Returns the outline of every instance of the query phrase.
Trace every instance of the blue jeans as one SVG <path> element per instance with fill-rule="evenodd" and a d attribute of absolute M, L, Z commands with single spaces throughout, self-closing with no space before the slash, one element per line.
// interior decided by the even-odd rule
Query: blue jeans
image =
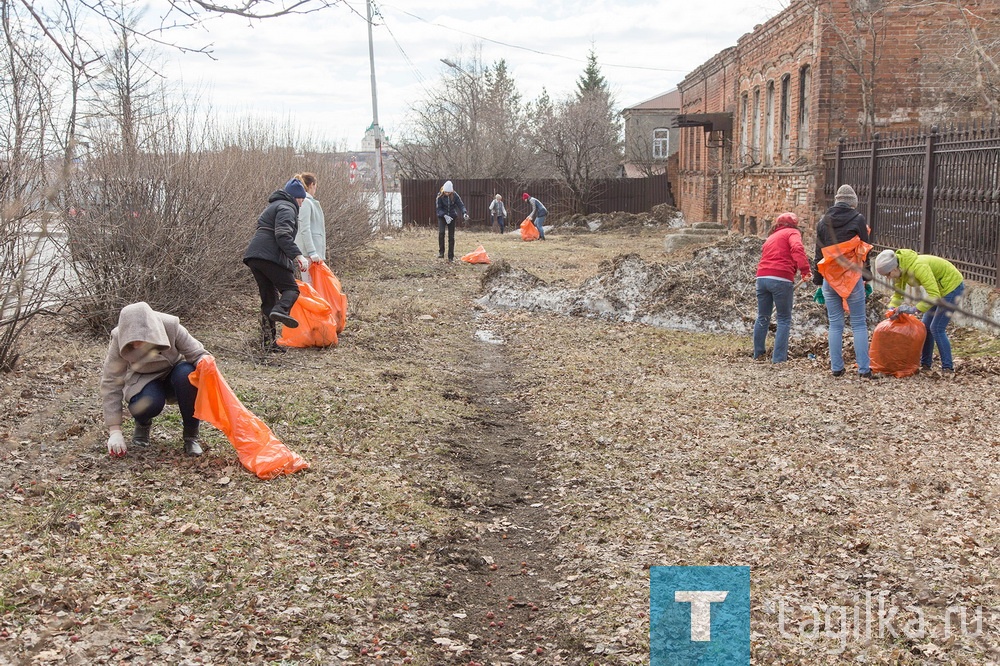
<path fill-rule="evenodd" d="M 867 326 L 864 281 L 860 278 L 846 301 L 850 312 L 850 323 L 854 338 L 855 352 L 859 375 L 870 372 L 869 342 Z M 829 321 L 829 344 L 831 371 L 838 372 L 844 369 L 843 350 L 843 335 L 845 319 L 845 312 L 842 298 L 824 279 L 822 287 Z"/>
<path fill-rule="evenodd" d="M 539 233 L 540 241 L 545 239 L 544 231 L 544 227 L 545 215 L 542 215 L 535 218 L 534 223 Z"/>
<path fill-rule="evenodd" d="M 136 395 L 129 400 L 128 408 L 137 423 L 149 425 L 154 417 L 158 416 L 163 410 L 168 398 L 176 398 L 182 418 L 185 433 L 198 434 L 200 421 L 194 417 L 195 400 L 197 395 L 197 390 L 188 379 L 189 374 L 195 370 L 195 366 L 183 360 L 173 367 L 169 375 L 150 382 Z"/>
<path fill-rule="evenodd" d="M 953 360 L 950 342 L 945 330 L 951 319 L 952 310 L 935 306 L 924 314 L 922 320 L 927 330 L 927 334 L 921 356 L 921 365 L 930 367 L 933 360 L 933 349 L 936 342 L 939 352 L 942 368 L 948 370 L 953 370 Z M 954 306 L 964 291 L 964 281 L 952 291 L 943 297 L 944 301 Z"/>
<path fill-rule="evenodd" d="M 766 277 L 756 278 L 756 288 L 758 312 L 753 331 L 753 355 L 755 359 L 765 354 L 765 342 L 769 327 L 772 310 L 776 310 L 776 319 L 777 327 L 771 363 L 781 363 L 788 360 L 788 346 L 791 324 L 794 284 L 786 280 Z"/>
<path fill-rule="evenodd" d="M 499 229 L 499 233 L 502 234 L 505 232 L 505 222 L 506 218 L 503 216 L 497 216 L 496 219 Z"/>

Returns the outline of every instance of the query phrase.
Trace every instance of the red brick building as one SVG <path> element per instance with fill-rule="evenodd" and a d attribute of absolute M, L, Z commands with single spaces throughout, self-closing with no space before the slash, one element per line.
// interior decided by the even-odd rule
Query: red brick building
<path fill-rule="evenodd" d="M 694 70 L 679 85 L 680 97 L 679 185 L 674 194 L 688 222 L 717 221 L 747 233 L 763 233 L 778 214 L 789 209 L 809 221 L 830 204 L 822 198 L 822 154 L 835 148 L 838 138 L 990 117 L 990 100 L 969 87 L 977 73 L 959 70 L 971 31 L 962 31 L 954 6 L 896 0 L 794 0 L 788 8 Z M 974 0 L 965 4 L 975 11 L 979 39 L 1000 37 L 1000 4 L 994 0 Z M 972 63 L 961 64 L 967 71 Z"/>

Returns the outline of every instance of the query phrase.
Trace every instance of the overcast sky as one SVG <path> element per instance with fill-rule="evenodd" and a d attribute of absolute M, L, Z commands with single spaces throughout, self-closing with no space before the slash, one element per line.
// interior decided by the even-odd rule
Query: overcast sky
<path fill-rule="evenodd" d="M 671 89 L 693 69 L 781 10 L 787 0 L 551 0 L 542 3 L 537 0 L 391 0 L 372 2 L 376 10 L 374 41 L 379 123 L 391 139 L 403 132 L 409 109 L 426 96 L 447 69 L 440 59 L 457 60 L 462 52 L 467 56 L 480 44 L 482 60 L 487 66 L 503 58 L 525 101 L 536 98 L 543 86 L 555 101 L 573 93 L 591 47 L 620 107 L 629 107 Z M 215 61 L 204 55 L 168 53 L 171 62 L 164 68 L 171 81 L 189 88 L 200 88 L 219 113 L 249 113 L 292 120 L 310 135 L 350 150 L 358 149 L 365 130 L 372 124 L 372 102 L 365 0 L 349 0 L 345 4 L 307 15 L 254 21 L 232 17 L 213 19 L 200 29 L 184 31 L 183 42 L 190 46 L 210 45 Z M 152 0 L 147 17 L 152 20 L 162 9 L 162 0 Z"/>

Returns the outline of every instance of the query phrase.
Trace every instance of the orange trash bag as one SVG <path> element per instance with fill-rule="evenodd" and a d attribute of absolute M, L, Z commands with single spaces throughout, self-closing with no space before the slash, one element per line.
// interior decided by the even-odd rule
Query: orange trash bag
<path fill-rule="evenodd" d="M 345 327 L 348 305 L 346 295 L 339 280 L 324 261 L 310 263 L 309 272 L 313 286 L 319 294 L 332 308 L 337 324 L 336 333 L 341 333 Z"/>
<path fill-rule="evenodd" d="M 927 332 L 921 319 L 913 315 L 902 313 L 895 320 L 887 318 L 875 327 L 871 341 L 870 351 L 871 371 L 903 378 L 919 372 L 920 359 Z"/>
<path fill-rule="evenodd" d="M 461 260 L 473 264 L 490 264 L 491 262 L 487 253 L 482 245 L 479 245 L 474 251 L 461 257 Z"/>
<path fill-rule="evenodd" d="M 189 376 L 189 381 L 198 389 L 195 404 L 194 417 L 210 423 L 224 433 L 237 451 L 241 464 L 258 477 L 266 480 L 308 468 L 309 464 L 285 446 L 260 419 L 243 406 L 219 372 L 214 358 L 207 356 L 200 359 L 195 370 Z"/>
<path fill-rule="evenodd" d="M 858 280 L 862 277 L 861 270 L 867 256 L 873 246 L 863 241 L 856 236 L 846 241 L 835 245 L 824 247 L 822 251 L 823 257 L 817 264 L 817 270 L 826 280 L 831 287 L 845 300 L 852 292 Z"/>
<path fill-rule="evenodd" d="M 330 304 L 320 296 L 312 286 L 296 280 L 300 293 L 290 312 L 290 316 L 300 322 L 297 328 L 282 327 L 282 333 L 276 342 L 281 346 L 302 348 L 309 347 L 325 347 L 338 344 L 337 320 Z"/>
<path fill-rule="evenodd" d="M 520 232 L 523 241 L 530 241 L 539 239 L 540 236 L 536 226 L 530 219 L 526 218 L 520 225 Z"/>

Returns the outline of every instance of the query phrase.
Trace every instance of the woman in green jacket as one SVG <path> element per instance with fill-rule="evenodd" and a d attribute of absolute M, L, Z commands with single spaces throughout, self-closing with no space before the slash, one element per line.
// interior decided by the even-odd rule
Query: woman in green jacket
<path fill-rule="evenodd" d="M 888 250 L 882 251 L 876 258 L 876 272 L 893 280 L 895 292 L 889 306 L 901 312 L 922 313 L 922 320 L 928 332 L 921 355 L 921 367 L 926 370 L 931 368 L 933 357 L 933 347 L 937 345 L 943 371 L 954 372 L 952 351 L 946 328 L 951 319 L 953 310 L 964 291 L 964 278 L 955 266 L 945 259 L 931 255 L 921 255 L 910 249 Z M 915 307 L 902 304 L 905 290 L 909 286 L 922 286 L 926 295 Z M 943 301 L 946 305 L 937 305 Z"/>

